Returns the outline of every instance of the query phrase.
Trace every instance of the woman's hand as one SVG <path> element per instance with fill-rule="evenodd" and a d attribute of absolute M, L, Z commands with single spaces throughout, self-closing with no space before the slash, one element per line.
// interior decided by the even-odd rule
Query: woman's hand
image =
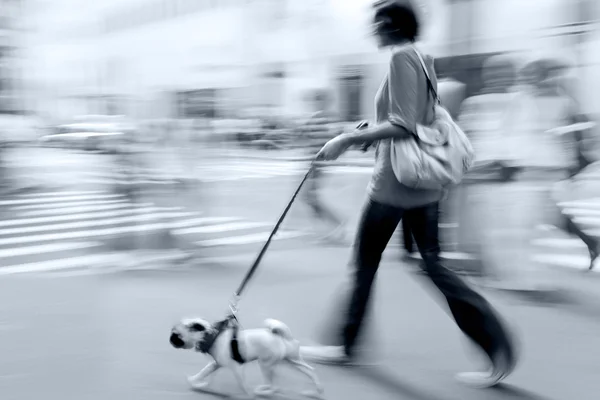
<path fill-rule="evenodd" d="M 352 141 L 349 135 L 345 134 L 342 134 L 328 141 L 319 152 L 316 157 L 316 161 L 331 161 L 335 160 L 341 156 L 352 145 Z"/>

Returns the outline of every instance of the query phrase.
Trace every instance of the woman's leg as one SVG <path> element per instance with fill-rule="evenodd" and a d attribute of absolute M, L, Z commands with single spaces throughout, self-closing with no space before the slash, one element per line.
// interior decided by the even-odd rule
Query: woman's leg
<path fill-rule="evenodd" d="M 402 221 L 403 245 L 405 250 L 408 254 L 413 253 L 414 249 L 414 245 L 413 241 L 412 232 L 409 223 L 408 219 L 404 218 L 403 217 Z"/>
<path fill-rule="evenodd" d="M 403 209 L 385 205 L 369 200 L 363 211 L 353 249 L 353 287 L 344 328 L 343 329 L 343 341 L 347 356 L 351 356 L 353 348 L 359 335 L 369 302 L 373 282 L 384 251 L 390 239 L 395 231 L 402 216 Z"/>
<path fill-rule="evenodd" d="M 516 361 L 515 351 L 509 333 L 497 313 L 489 303 L 453 272 L 442 266 L 439 258 L 440 248 L 438 236 L 438 203 L 424 207 L 410 210 L 407 216 L 410 220 L 414 238 L 424 261 L 423 268 L 427 275 L 445 298 L 452 315 L 460 329 L 484 351 L 497 368 L 501 368 L 502 377 L 511 372 Z"/>

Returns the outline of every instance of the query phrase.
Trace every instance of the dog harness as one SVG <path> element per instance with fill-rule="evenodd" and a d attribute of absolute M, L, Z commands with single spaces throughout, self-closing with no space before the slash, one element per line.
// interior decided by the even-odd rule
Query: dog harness
<path fill-rule="evenodd" d="M 237 334 L 239 329 L 237 321 L 232 323 L 232 318 L 229 317 L 224 320 L 218 322 L 211 331 L 205 334 L 204 340 L 198 342 L 195 347 L 196 351 L 206 354 L 210 351 L 218 337 L 231 326 L 232 332 L 232 337 L 230 343 L 231 356 L 233 360 L 240 364 L 244 364 L 245 361 L 239 350 L 239 343 L 237 338 Z"/>
<path fill-rule="evenodd" d="M 232 328 L 232 337 L 230 343 L 231 353 L 233 360 L 240 364 L 244 364 L 245 362 L 244 358 L 243 357 L 239 351 L 239 346 L 237 336 L 238 329 L 238 325 L 234 324 Z"/>

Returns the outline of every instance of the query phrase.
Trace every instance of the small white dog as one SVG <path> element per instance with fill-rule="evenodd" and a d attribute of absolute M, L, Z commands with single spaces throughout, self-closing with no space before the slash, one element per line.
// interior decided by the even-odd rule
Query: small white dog
<path fill-rule="evenodd" d="M 254 361 L 258 362 L 265 380 L 265 385 L 257 387 L 253 393 L 260 396 L 270 396 L 278 391 L 273 382 L 275 367 L 280 363 L 285 362 L 294 367 L 311 379 L 316 388 L 316 392 L 302 392 L 306 396 L 321 397 L 323 393 L 323 389 L 312 367 L 303 361 L 299 353 L 300 346 L 298 341 L 294 339 L 289 328 L 280 321 L 269 319 L 265 320 L 265 329 L 238 330 L 237 325 L 230 319 L 222 321 L 214 326 L 205 320 L 201 319 L 187 319 L 180 322 L 173 327 L 170 338 L 171 345 L 178 349 L 192 349 L 210 355 L 214 360 L 197 374 L 188 378 L 192 388 L 199 390 L 206 389 L 210 382 L 208 377 L 223 366 L 232 371 L 244 393 L 250 397 L 253 397 L 245 382 L 242 366 L 247 363 Z"/>

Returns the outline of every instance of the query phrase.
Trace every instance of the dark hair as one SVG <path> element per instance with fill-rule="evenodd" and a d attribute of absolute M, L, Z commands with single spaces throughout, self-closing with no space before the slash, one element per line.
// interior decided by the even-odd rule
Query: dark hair
<path fill-rule="evenodd" d="M 389 0 L 376 3 L 374 6 L 375 10 L 373 21 L 378 28 L 377 33 L 385 35 L 394 42 L 402 42 L 407 40 L 413 42 L 418 38 L 420 28 L 416 13 L 410 1 L 406 0 L 401 1 L 395 0 Z"/>

